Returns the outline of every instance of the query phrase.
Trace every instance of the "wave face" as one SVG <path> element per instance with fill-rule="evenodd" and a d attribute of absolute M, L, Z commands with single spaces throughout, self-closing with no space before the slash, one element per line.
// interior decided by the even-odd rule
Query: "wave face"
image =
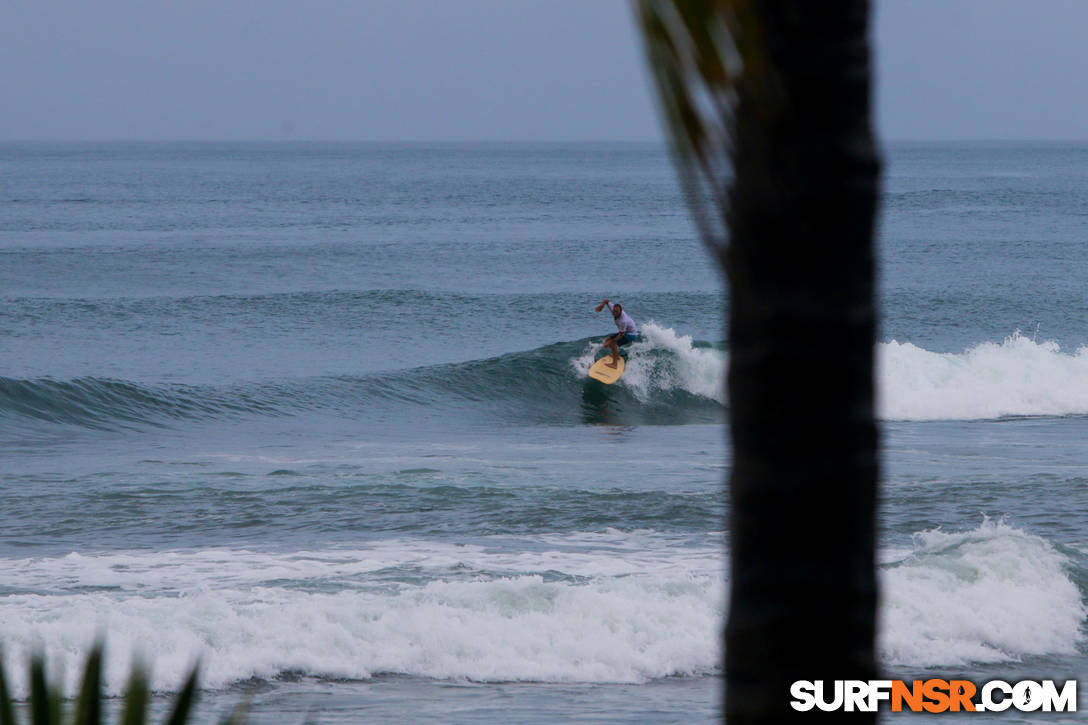
<path fill-rule="evenodd" d="M 212 389 L 193 386 L 147 386 L 125 381 L 89 377 L 63 381 L 46 378 L 27 380 L 0 377 L 0 419 L 34 419 L 47 422 L 71 424 L 93 428 L 112 428 L 140 424 L 155 424 L 173 418 L 205 418 L 248 412 L 271 413 L 278 409 L 271 400 L 262 400 L 239 390 L 232 395 L 216 395 Z"/>
<path fill-rule="evenodd" d="M 422 406 L 439 412 L 481 403 L 497 404 L 516 419 L 550 423 L 591 422 L 673 423 L 721 421 L 723 353 L 651 323 L 646 326 L 643 340 L 631 346 L 629 369 L 620 382 L 608 389 L 585 376 L 595 354 L 602 350 L 598 339 L 556 343 L 525 352 L 460 363 L 451 363 L 359 376 L 329 376 L 225 386 L 201 385 L 146 385 L 128 381 L 97 378 L 80 378 L 69 380 L 0 378 L 0 420 L 31 420 L 105 429 L 164 424 L 185 419 L 205 420 L 249 416 L 279 416 L 318 411 L 348 417 L 364 416 L 391 406 Z"/>
<path fill-rule="evenodd" d="M 1085 570 L 1078 570 L 1073 561 L 1047 541 L 999 521 L 985 520 L 977 528 L 963 532 L 926 531 L 916 534 L 910 551 L 890 552 L 883 566 L 884 601 L 879 645 L 885 662 L 903 666 L 959 666 L 971 663 L 1009 662 L 1036 655 L 1076 653 L 1087 611 L 1076 578 L 1084 585 Z"/>
<path fill-rule="evenodd" d="M 152 385 L 89 376 L 69 380 L 0 378 L 0 422 L 28 420 L 101 429 L 168 424 L 172 421 L 235 418 L 243 416 L 277 417 L 315 411 L 347 418 L 365 417 L 394 406 L 419 406 L 438 414 L 455 408 L 459 413 L 478 405 L 481 413 L 546 424 L 597 423 L 663 424 L 720 422 L 726 404 L 724 379 L 728 353 L 651 322 L 643 326 L 642 339 L 627 348 L 628 365 L 619 383 L 606 387 L 587 378 L 587 370 L 602 352 L 599 338 L 551 344 L 523 352 L 460 363 L 449 363 L 357 376 L 326 376 L 230 385 Z M 961 353 L 931 352 L 908 342 L 893 341 L 877 345 L 878 416 L 885 420 L 974 420 L 1006 417 L 1088 415 L 1088 346 L 1067 353 L 1054 341 L 1039 342 L 1017 333 L 1000 343 L 982 343 Z"/>

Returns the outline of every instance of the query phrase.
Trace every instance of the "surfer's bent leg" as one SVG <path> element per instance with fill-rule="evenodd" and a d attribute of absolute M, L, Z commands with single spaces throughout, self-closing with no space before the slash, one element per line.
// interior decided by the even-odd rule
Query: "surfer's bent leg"
<path fill-rule="evenodd" d="M 612 358 L 611 362 L 606 364 L 610 368 L 617 368 L 619 358 L 617 341 L 618 335 L 614 335 L 606 338 L 603 345 L 611 350 Z"/>

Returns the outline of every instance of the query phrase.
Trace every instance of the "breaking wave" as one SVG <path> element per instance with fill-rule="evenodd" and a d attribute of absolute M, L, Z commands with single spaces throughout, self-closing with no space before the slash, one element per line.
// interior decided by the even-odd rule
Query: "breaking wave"
<path fill-rule="evenodd" d="M 507 415 L 510 419 L 553 424 L 600 422 L 651 424 L 721 422 L 726 404 L 724 380 L 728 354 L 720 346 L 695 340 L 652 322 L 644 326 L 641 339 L 627 348 L 628 364 L 621 381 L 608 387 L 587 378 L 587 370 L 603 353 L 599 338 L 557 343 L 497 357 L 354 376 L 331 376 L 265 381 L 231 386 L 150 384 L 96 377 L 23 379 L 0 377 L 0 422 L 25 420 L 105 429 L 246 416 L 285 416 L 314 411 L 346 417 L 364 416 L 388 406 L 420 406 L 438 412 L 486 403 L 488 415 Z M 885 420 L 971 420 L 1021 416 L 1088 415 L 1088 346 L 1067 353 L 1054 341 L 1039 342 L 1017 333 L 1000 343 L 983 342 L 960 353 L 933 352 L 908 342 L 879 343 L 876 349 L 878 416 Z"/>
<path fill-rule="evenodd" d="M 95 377 L 58 380 L 50 378 L 22 379 L 0 377 L 0 422 L 25 420 L 106 429 L 247 416 L 283 416 L 313 411 L 349 417 L 366 415 L 382 407 L 413 405 L 438 410 L 490 402 L 488 413 L 504 411 L 515 419 L 549 423 L 615 421 L 635 423 L 673 423 L 721 421 L 724 354 L 708 345 L 650 323 L 642 340 L 632 346 L 630 367 L 621 382 L 608 389 L 585 376 L 594 354 L 600 352 L 600 341 L 586 340 L 557 343 L 518 353 L 468 362 L 441 364 L 360 376 L 333 376 L 281 380 L 229 386 L 149 384 Z"/>
<path fill-rule="evenodd" d="M 879 389 L 879 414 L 881 418 L 897 420 L 956 420 L 989 419 L 1010 416 L 1059 416 L 1088 414 L 1088 347 L 1082 347 L 1071 353 L 1065 352 L 1053 341 L 1038 342 L 1017 332 L 999 344 L 986 342 L 958 353 L 933 353 L 910 343 L 888 342 L 877 347 L 877 377 Z"/>
<path fill-rule="evenodd" d="M 1076 581 L 1085 575 L 1070 557 L 1045 540 L 999 521 L 985 519 L 976 529 L 958 532 L 933 530 L 916 533 L 911 549 L 887 554 L 883 566 L 884 601 L 879 645 L 885 662 L 901 666 L 958 666 L 970 663 L 993 663 L 1015 661 L 1034 655 L 1075 653 L 1088 610 Z"/>

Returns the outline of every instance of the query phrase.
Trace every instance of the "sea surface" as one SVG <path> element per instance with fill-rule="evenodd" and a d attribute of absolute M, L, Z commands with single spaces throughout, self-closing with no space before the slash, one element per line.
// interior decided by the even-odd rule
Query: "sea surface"
<path fill-rule="evenodd" d="M 239 702 L 250 702 L 252 723 L 441 722 L 707 723 L 721 717 L 721 639 L 727 584 L 724 486 L 730 467 L 723 379 L 728 353 L 722 282 L 694 234 L 666 152 L 651 144 L 121 144 L 0 143 L 0 643 L 17 695 L 26 693 L 25 661 L 38 648 L 63 665 L 70 692 L 82 659 L 98 636 L 107 642 L 107 690 L 119 694 L 134 658 L 149 662 L 160 711 L 198 659 L 204 674 L 199 722 L 214 722 Z M 877 354 L 884 465 L 880 504 L 881 658 L 888 677 L 1069 680 L 1088 673 L 1088 146 L 1065 144 L 901 144 L 888 146 L 879 230 L 881 321 Z M 605 297 L 622 303 L 643 330 L 621 382 L 606 388 L 585 375 L 613 322 L 593 308 Z M 1081 714 L 1004 714 L 1004 722 L 1072 722 L 1088 708 L 1081 680 Z M 797 349 L 797 365 L 824 351 Z"/>

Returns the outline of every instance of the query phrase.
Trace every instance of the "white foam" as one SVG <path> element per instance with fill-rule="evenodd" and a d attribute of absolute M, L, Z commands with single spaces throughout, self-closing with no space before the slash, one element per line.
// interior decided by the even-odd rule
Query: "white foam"
<path fill-rule="evenodd" d="M 1082 347 L 1071 353 L 1062 352 L 1059 345 L 1053 341 L 1037 342 L 1017 332 L 1000 344 L 982 343 L 959 354 L 931 352 L 909 343 L 890 342 L 877 345 L 878 410 L 881 418 L 901 420 L 961 420 L 1019 416 L 1088 414 L 1088 348 Z"/>
<path fill-rule="evenodd" d="M 695 347 L 692 336 L 678 334 L 673 328 L 662 327 L 651 321 L 641 327 L 639 341 L 631 344 L 624 373 L 618 384 L 628 388 L 641 402 L 649 401 L 655 393 L 676 390 L 683 390 L 694 395 L 724 403 L 725 355 L 715 349 Z M 602 347 L 600 343 L 593 343 L 578 357 L 570 362 L 580 377 L 585 377 Z"/>
<path fill-rule="evenodd" d="M 877 417 L 887 420 L 972 420 L 1016 416 L 1088 415 L 1088 346 L 1067 353 L 1054 341 L 1038 342 L 1017 332 L 1000 343 L 984 342 L 959 353 L 930 352 L 909 342 L 893 341 L 876 345 Z M 678 389 L 725 404 L 724 378 L 729 356 L 721 351 L 695 347 L 691 338 L 650 322 L 643 327 L 642 340 L 631 345 L 627 368 L 619 383 L 645 403 L 657 393 Z M 579 375 L 584 378 L 602 347 L 596 342 L 571 363 Z"/>
<path fill-rule="evenodd" d="M 718 633 L 725 603 L 720 542 L 697 546 L 649 533 L 606 532 L 527 540 L 523 549 L 401 540 L 378 542 L 368 548 L 281 554 L 221 549 L 158 553 L 110 553 L 21 560 L 1 569 L 0 584 L 41 590 L 34 594 L 9 594 L 0 601 L 0 637 L 17 693 L 25 694 L 24 664 L 30 651 L 40 644 L 51 659 L 68 661 L 68 692 L 75 692 L 75 671 L 97 631 L 108 634 L 107 690 L 115 695 L 122 689 L 134 651 L 143 651 L 153 666 L 153 687 L 175 690 L 196 657 L 204 659 L 204 686 L 216 688 L 254 676 L 269 677 L 286 670 L 338 677 L 365 678 L 377 673 L 398 673 L 438 678 L 567 682 L 638 682 L 657 677 L 713 672 L 719 664 Z"/>
<path fill-rule="evenodd" d="M 154 688 L 175 690 L 196 658 L 204 662 L 204 686 L 218 688 L 252 677 L 270 677 L 287 670 L 334 677 L 365 678 L 381 673 L 486 681 L 637 682 L 673 675 L 717 672 L 726 588 L 721 534 L 697 540 L 647 531 L 611 531 L 479 540 L 464 544 L 408 539 L 383 540 L 350 549 L 280 552 L 227 549 L 163 552 L 115 552 L 8 560 L 0 568 L 0 638 L 17 694 L 26 694 L 25 661 L 30 652 L 41 645 L 51 660 L 67 662 L 68 692 L 75 693 L 78 665 L 98 632 L 108 637 L 107 691 L 120 693 L 134 653 L 142 652 L 152 665 Z M 984 520 L 976 529 L 960 532 L 928 531 L 917 534 L 911 546 L 882 550 L 881 655 L 892 666 L 957 666 L 969 663 L 1014 661 L 1033 655 L 1075 653 L 1088 611 L 1070 572 L 1071 561 L 1046 541 L 999 521 Z"/>
<path fill-rule="evenodd" d="M 1088 611 L 1068 571 L 1069 561 L 1046 541 L 1005 524 L 987 519 L 978 528 L 964 532 L 927 531 L 916 535 L 913 549 L 898 559 L 882 564 L 884 605 L 881 614 L 880 649 L 885 663 L 906 666 L 952 666 L 975 662 L 991 663 L 1016 660 L 1030 655 L 1075 653 L 1081 626 Z"/>

